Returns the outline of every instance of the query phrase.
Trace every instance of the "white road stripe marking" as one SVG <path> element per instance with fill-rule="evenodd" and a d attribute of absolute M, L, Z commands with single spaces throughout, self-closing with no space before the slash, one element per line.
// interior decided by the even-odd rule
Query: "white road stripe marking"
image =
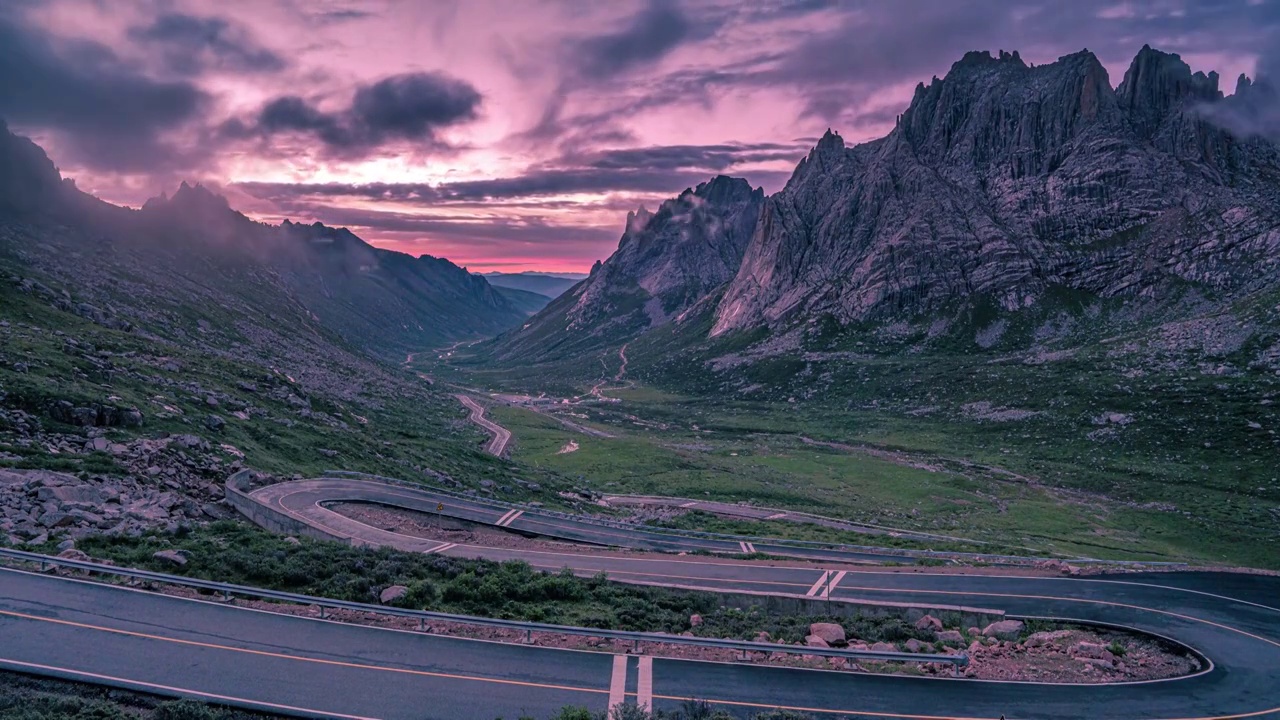
<path fill-rule="evenodd" d="M 608 703 L 608 713 L 612 717 L 614 707 L 622 704 L 625 697 L 625 689 L 627 670 L 627 655 L 614 655 Z"/>
<path fill-rule="evenodd" d="M 740 541 L 740 548 L 742 553 L 747 554 L 750 552 L 748 549 L 747 543 L 743 541 Z"/>
<path fill-rule="evenodd" d="M 242 703 L 262 709 L 269 708 L 303 713 L 317 717 L 334 718 L 348 718 L 352 720 L 374 720 L 367 716 L 346 715 L 231 696 L 209 693 L 185 688 L 181 688 L 110 676 L 83 671 L 0 658 L 0 663 L 15 666 L 22 669 L 61 673 L 84 679 L 114 682 L 137 688 L 145 688 L 155 691 L 189 697 L 198 697 L 206 699 L 234 703 Z"/>
<path fill-rule="evenodd" d="M 434 554 L 441 553 L 450 549 L 457 547 L 458 543 L 444 543 L 430 550 L 426 551 L 426 554 Z"/>
<path fill-rule="evenodd" d="M 641 710 L 648 712 L 652 711 L 653 680 L 652 676 L 653 656 L 644 655 L 639 657 L 639 669 L 637 691 L 637 704 Z"/>
<path fill-rule="evenodd" d="M 510 510 L 499 519 L 495 524 L 498 526 L 502 526 L 505 521 L 514 513 L 518 511 L 514 510 Z"/>
<path fill-rule="evenodd" d="M 820 578 L 819 578 L 807 592 L 806 595 L 812 597 L 821 591 L 831 574 L 831 571 L 824 571 Z"/>
<path fill-rule="evenodd" d="M 846 571 L 838 571 L 823 588 L 820 596 L 824 598 L 829 598 L 831 591 L 836 588 L 847 573 Z"/>
<path fill-rule="evenodd" d="M 684 508 L 688 508 L 693 506 L 697 504 L 697 501 L 692 501 L 680 505 L 680 507 Z"/>
<path fill-rule="evenodd" d="M 518 518 L 523 514 L 524 510 L 517 510 L 510 514 L 503 519 L 499 521 L 498 525 L 502 527 L 508 527 Z"/>
<path fill-rule="evenodd" d="M 748 553 L 755 553 L 756 551 L 753 543 L 749 542 L 745 542 L 745 548 Z"/>

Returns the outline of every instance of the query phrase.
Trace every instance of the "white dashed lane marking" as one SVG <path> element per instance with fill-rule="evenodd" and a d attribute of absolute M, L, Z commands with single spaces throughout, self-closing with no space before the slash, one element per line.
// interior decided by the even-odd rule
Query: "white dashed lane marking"
<path fill-rule="evenodd" d="M 615 655 L 613 661 L 612 674 L 609 693 L 608 706 L 608 713 L 611 718 L 614 713 L 614 708 L 622 704 L 624 700 L 627 671 L 627 665 L 628 655 Z"/>
<path fill-rule="evenodd" d="M 806 595 L 812 597 L 817 596 L 818 593 L 822 591 L 831 575 L 831 571 L 824 571 L 818 579 L 807 592 Z"/>

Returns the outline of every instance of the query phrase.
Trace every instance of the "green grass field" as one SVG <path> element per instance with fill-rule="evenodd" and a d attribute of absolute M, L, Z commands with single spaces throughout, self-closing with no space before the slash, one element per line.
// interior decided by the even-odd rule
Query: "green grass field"
<path fill-rule="evenodd" d="M 1256 542 L 1262 533 L 1239 532 L 1237 525 L 1218 526 L 1207 534 L 1201 519 L 1089 489 L 1035 479 L 1045 468 L 1064 472 L 1068 461 L 1024 457 L 1018 452 L 987 451 L 983 431 L 960 423 L 851 414 L 836 416 L 765 403 L 739 404 L 711 403 L 638 388 L 624 392 L 636 400 L 588 410 L 589 420 L 573 418 L 616 435 L 612 438 L 587 437 L 533 411 L 498 405 L 490 414 L 515 434 L 511 458 L 520 463 L 562 474 L 581 485 L 603 493 L 626 493 L 705 498 L 806 511 L 871 524 L 982 541 L 1003 549 L 1032 548 L 1046 553 L 1112 559 L 1278 566 L 1270 546 Z M 736 523 L 698 522 L 699 529 L 843 541 L 858 544 L 895 544 L 786 523 Z M 839 449 L 804 443 L 805 435 L 868 449 Z M 1019 474 L 1015 477 L 972 465 L 987 464 Z M 936 543 L 943 550 L 979 549 L 952 543 Z M 571 440 L 579 445 L 575 452 L 561 452 Z M 1211 487 L 1199 489 L 1207 497 L 1215 492 Z"/>

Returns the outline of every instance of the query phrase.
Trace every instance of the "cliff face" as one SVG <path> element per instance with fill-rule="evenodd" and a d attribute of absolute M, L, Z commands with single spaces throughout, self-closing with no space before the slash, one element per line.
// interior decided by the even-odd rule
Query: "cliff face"
<path fill-rule="evenodd" d="M 830 131 L 800 164 L 785 189 L 767 200 L 741 266 L 718 307 L 712 335 L 826 315 L 841 323 L 924 315 L 982 296 L 1009 310 L 1035 306 L 1050 288 L 1063 287 L 1103 296 L 1154 296 L 1171 283 L 1187 281 L 1223 291 L 1275 273 L 1280 237 L 1275 201 L 1280 195 L 1280 167 L 1275 146 L 1264 140 L 1236 137 L 1206 119 L 1223 100 L 1216 75 L 1193 74 L 1177 56 L 1143 48 L 1115 91 L 1097 58 L 1085 51 L 1039 67 L 1028 67 L 1017 54 L 969 53 L 942 79 L 918 86 L 912 103 L 888 137 L 849 149 Z"/>
<path fill-rule="evenodd" d="M 541 355 L 580 352 L 627 340 L 651 328 L 671 322 L 735 276 L 754 229 L 764 198 L 763 189 L 754 189 L 743 179 L 718 176 L 669 200 L 652 213 L 643 208 L 627 215 L 626 227 L 616 251 L 607 260 L 594 266 L 589 277 L 556 299 L 521 328 L 500 338 L 498 355 L 512 359 L 530 353 Z"/>

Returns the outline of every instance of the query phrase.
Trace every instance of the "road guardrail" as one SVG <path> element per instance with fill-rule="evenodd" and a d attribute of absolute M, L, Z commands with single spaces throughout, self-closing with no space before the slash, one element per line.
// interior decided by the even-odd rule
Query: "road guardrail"
<path fill-rule="evenodd" d="M 523 511 L 529 515 L 538 515 L 569 520 L 595 526 L 632 531 L 641 531 L 650 535 L 701 539 L 726 542 L 732 546 L 741 541 L 769 544 L 800 549 L 829 550 L 882 554 L 891 553 L 908 558 L 929 558 L 943 560 L 959 559 L 992 562 L 1006 561 L 1022 563 L 1061 558 L 939 551 L 880 547 L 780 538 L 725 534 L 675 528 L 654 528 L 596 517 L 572 514 L 475 495 L 457 492 L 425 483 L 419 483 L 358 471 L 324 470 L 319 477 L 332 476 L 336 479 L 344 477 L 363 478 L 390 485 Z M 1184 565 L 1176 562 L 1147 562 L 1105 561 L 1086 558 L 1065 558 L 1071 562 L 1083 564 L 1094 563 L 1122 566 L 1133 564 L 1168 566 Z"/>
<path fill-rule="evenodd" d="M 705 638 L 659 633 L 589 628 L 461 615 L 345 601 L 115 566 L 23 551 L 0 548 L 0 558 L 39 564 L 42 572 L 54 565 L 99 574 L 201 589 L 222 594 L 227 599 L 236 596 L 318 606 L 322 619 L 326 610 L 339 609 L 418 619 L 420 629 L 429 621 L 444 622 L 509 629 L 525 632 L 525 642 L 531 642 L 533 633 L 559 634 L 630 641 L 637 650 L 641 643 L 671 644 L 740 651 L 745 659 L 747 652 L 780 653 L 884 662 L 950 663 L 955 671 L 968 665 L 968 655 L 962 652 L 954 655 L 872 651 L 802 646 L 712 638 Z"/>
<path fill-rule="evenodd" d="M 605 528 L 638 531 L 651 535 L 678 538 L 694 538 L 728 542 L 735 545 L 740 541 L 758 542 L 802 549 L 847 550 L 862 552 L 883 552 L 889 549 L 908 557 L 913 555 L 944 557 L 963 554 L 930 551 L 851 545 L 781 538 L 723 534 L 677 528 L 657 528 L 592 516 L 579 515 L 514 503 L 497 499 L 457 492 L 424 483 L 418 483 L 358 471 L 326 470 L 319 477 L 333 476 L 362 478 L 382 483 L 510 509 L 519 509 L 530 515 L 539 515 L 578 522 Z M 999 557 L 991 554 L 981 557 Z"/>

